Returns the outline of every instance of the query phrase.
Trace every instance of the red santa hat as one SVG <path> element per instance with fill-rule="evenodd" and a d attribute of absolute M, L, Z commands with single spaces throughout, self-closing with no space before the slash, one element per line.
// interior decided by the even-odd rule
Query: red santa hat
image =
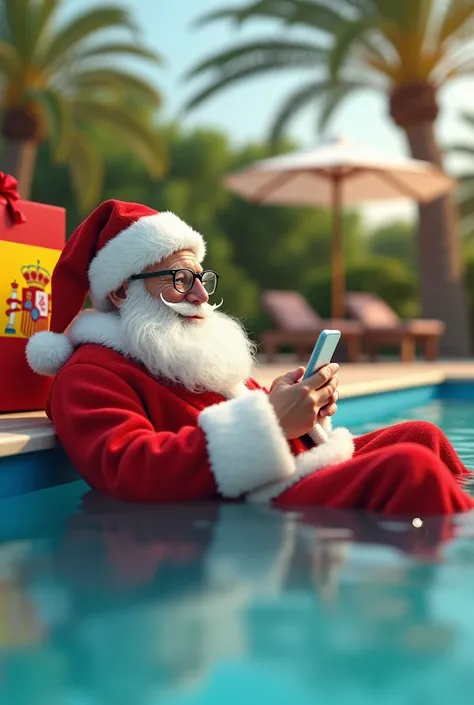
<path fill-rule="evenodd" d="M 51 284 L 53 304 L 49 332 L 38 332 L 29 340 L 26 351 L 29 366 L 38 374 L 53 375 L 63 366 L 73 352 L 73 345 L 64 332 L 83 307 L 87 295 L 89 292 L 94 308 L 105 312 L 110 309 L 108 294 L 114 291 L 131 276 L 139 273 L 177 251 L 187 249 L 194 252 L 199 262 L 203 260 L 206 248 L 202 236 L 171 212 L 159 212 L 143 205 L 115 200 L 108 200 L 99 205 L 74 232 L 63 250 L 53 273 Z"/>

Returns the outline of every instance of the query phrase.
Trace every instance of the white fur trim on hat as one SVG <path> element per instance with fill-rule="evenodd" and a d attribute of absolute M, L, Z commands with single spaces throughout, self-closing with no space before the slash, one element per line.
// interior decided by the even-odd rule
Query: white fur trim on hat
<path fill-rule="evenodd" d="M 173 213 L 165 212 L 148 216 L 144 216 L 128 227 L 107 243 L 96 255 L 89 267 L 89 279 L 91 295 L 94 307 L 105 311 L 108 306 L 107 295 L 119 288 L 131 275 L 138 274 L 148 267 L 157 263 L 166 257 L 180 250 L 188 249 L 194 252 L 200 263 L 204 258 L 206 247 L 202 236 Z"/>
<path fill-rule="evenodd" d="M 68 334 L 69 338 L 75 347 L 89 343 L 97 344 L 111 349 L 128 356 L 130 352 L 123 337 L 119 315 L 115 312 L 106 313 L 85 309 L 76 318 L 71 325 Z"/>
<path fill-rule="evenodd" d="M 71 341 L 64 335 L 46 331 L 42 331 L 32 336 L 29 340 L 26 347 L 26 355 L 28 363 L 32 370 L 38 374 L 46 376 L 54 376 L 67 361 L 74 351 L 74 347 Z"/>

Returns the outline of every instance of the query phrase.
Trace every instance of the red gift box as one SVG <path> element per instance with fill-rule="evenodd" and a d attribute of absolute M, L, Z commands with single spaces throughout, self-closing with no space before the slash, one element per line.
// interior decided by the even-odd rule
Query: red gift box
<path fill-rule="evenodd" d="M 0 302 L 3 306 L 0 311 L 0 412 L 34 411 L 43 409 L 51 382 L 50 378 L 37 375 L 28 366 L 25 353 L 27 341 L 37 331 L 48 330 L 51 305 L 51 275 L 65 243 L 66 225 L 66 214 L 63 208 L 20 200 L 16 188 L 16 180 L 0 171 Z"/>

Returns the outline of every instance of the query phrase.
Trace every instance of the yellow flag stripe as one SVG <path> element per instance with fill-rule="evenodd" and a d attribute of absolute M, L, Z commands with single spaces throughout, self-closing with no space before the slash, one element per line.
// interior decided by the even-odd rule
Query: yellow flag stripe
<path fill-rule="evenodd" d="M 60 251 L 48 248 L 27 245 L 1 240 L 0 245 L 0 338 L 28 338 L 39 330 L 45 330 L 48 326 L 48 319 L 43 316 L 42 310 L 45 304 L 44 291 L 48 296 L 48 303 L 51 295 L 51 275 L 60 255 Z M 43 287 L 42 282 L 38 283 L 38 275 L 49 278 L 48 284 Z M 43 298 L 38 299 L 38 291 Z M 32 274 L 37 276 L 36 280 L 32 278 Z M 26 280 L 29 274 L 30 280 Z"/>

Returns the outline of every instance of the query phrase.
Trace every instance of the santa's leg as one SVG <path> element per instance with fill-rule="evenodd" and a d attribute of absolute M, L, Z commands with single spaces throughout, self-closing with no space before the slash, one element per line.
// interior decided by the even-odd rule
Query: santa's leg
<path fill-rule="evenodd" d="M 299 481 L 274 500 L 275 506 L 286 507 L 321 506 L 337 509 L 361 509 L 396 516 L 435 516 L 467 511 L 474 508 L 474 501 L 457 483 L 450 470 L 433 451 L 415 443 L 400 443 L 365 453 L 341 464 L 315 472 Z"/>
<path fill-rule="evenodd" d="M 355 439 L 355 456 L 384 448 L 392 448 L 401 443 L 415 443 L 431 450 L 450 470 L 456 476 L 471 474 L 461 461 L 454 448 L 441 429 L 434 424 L 424 421 L 408 421 L 375 431 L 361 436 Z"/>

